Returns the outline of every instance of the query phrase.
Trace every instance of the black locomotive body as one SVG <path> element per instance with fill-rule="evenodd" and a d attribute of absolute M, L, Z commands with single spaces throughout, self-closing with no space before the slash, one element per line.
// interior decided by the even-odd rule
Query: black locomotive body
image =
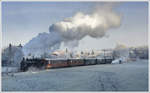
<path fill-rule="evenodd" d="M 35 58 L 33 59 L 25 59 L 27 60 L 24 59 L 22 60 L 20 69 L 22 70 L 20 71 L 26 71 L 29 69 L 27 68 L 33 67 L 41 69 L 45 69 L 45 65 L 47 65 L 47 61 L 45 59 L 41 59 Z"/>

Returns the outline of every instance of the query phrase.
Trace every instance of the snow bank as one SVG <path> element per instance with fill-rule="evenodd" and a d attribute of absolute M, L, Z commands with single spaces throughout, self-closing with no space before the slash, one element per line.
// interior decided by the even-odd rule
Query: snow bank
<path fill-rule="evenodd" d="M 18 72 L 19 70 L 19 68 L 17 67 L 2 67 L 2 73 L 9 73 Z"/>
<path fill-rule="evenodd" d="M 119 64 L 119 60 L 122 64 L 122 62 L 127 62 L 127 58 L 126 57 L 123 57 L 119 58 L 115 60 L 112 61 L 112 64 Z"/>

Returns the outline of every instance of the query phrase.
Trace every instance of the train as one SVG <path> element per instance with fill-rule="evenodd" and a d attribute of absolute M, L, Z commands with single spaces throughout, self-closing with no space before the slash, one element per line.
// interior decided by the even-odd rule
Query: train
<path fill-rule="evenodd" d="M 21 63 L 20 70 L 24 72 L 25 71 L 27 71 L 30 67 L 34 67 L 40 69 L 50 69 L 57 68 L 68 67 L 83 66 L 91 65 L 102 64 L 111 64 L 113 60 L 113 58 L 88 58 L 84 59 L 86 58 L 82 59 L 81 58 L 79 59 L 73 58 L 67 59 L 43 59 L 39 58 L 25 59 L 23 58 L 22 62 Z"/>

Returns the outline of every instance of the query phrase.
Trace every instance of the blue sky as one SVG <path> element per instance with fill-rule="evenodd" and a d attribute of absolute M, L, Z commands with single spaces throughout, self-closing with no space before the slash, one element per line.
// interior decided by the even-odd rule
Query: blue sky
<path fill-rule="evenodd" d="M 99 3 L 97 2 L 3 2 L 2 5 L 2 36 L 3 34 L 2 41 L 3 47 L 8 46 L 9 42 L 15 45 L 21 44 L 20 43 L 24 45 L 26 43 L 34 37 L 40 33 L 44 32 L 48 32 L 49 26 L 54 23 L 58 22 L 64 19 L 65 18 L 73 16 L 75 13 L 79 11 L 87 13 L 90 12 L 93 7 Z M 116 29 L 113 29 L 109 31 L 108 32 L 109 37 L 105 37 L 100 39 L 94 39 L 89 37 L 85 37 L 82 41 L 81 39 L 79 47 L 81 49 L 97 49 L 110 48 L 114 48 L 116 44 L 117 43 L 126 44 L 124 45 L 130 46 L 134 46 L 147 45 L 148 43 L 148 3 L 146 2 L 122 2 L 114 9 L 122 15 L 122 22 L 120 27 Z"/>

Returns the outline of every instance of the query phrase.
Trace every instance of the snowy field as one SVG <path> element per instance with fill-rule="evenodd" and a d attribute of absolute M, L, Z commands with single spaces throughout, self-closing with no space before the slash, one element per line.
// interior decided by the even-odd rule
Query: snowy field
<path fill-rule="evenodd" d="M 34 72 L 26 72 L 16 73 L 12 76 L 8 75 L 3 75 L 2 78 L 2 91 L 148 91 L 148 61 L 146 60 L 140 60 L 140 61 L 124 63 L 122 64 L 114 64 L 98 65 L 86 66 L 67 68 L 55 69 L 51 69 L 42 71 Z"/>

